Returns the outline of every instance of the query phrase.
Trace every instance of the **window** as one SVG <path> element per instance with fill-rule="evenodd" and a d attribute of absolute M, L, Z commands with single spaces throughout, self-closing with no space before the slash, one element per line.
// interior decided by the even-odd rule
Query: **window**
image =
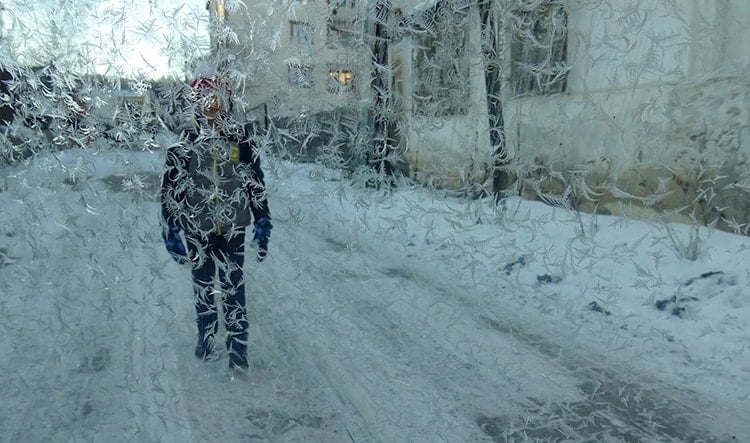
<path fill-rule="evenodd" d="M 312 85 L 312 68 L 308 65 L 302 65 L 298 63 L 289 63 L 288 65 L 289 81 L 290 85 L 303 88 L 310 88 Z"/>
<path fill-rule="evenodd" d="M 234 6 L 224 0 L 211 0 L 207 2 L 207 8 L 209 11 L 211 30 L 210 34 L 213 50 L 215 51 L 221 48 L 231 47 L 238 42 L 236 33 L 231 28 L 226 21 L 228 14 Z"/>
<path fill-rule="evenodd" d="M 338 8 L 344 8 L 348 7 L 350 8 L 354 8 L 356 3 L 355 0 L 327 0 L 327 2 L 332 14 L 335 15 Z"/>
<path fill-rule="evenodd" d="M 353 72 L 347 69 L 342 69 L 330 67 L 328 75 L 328 80 L 327 91 L 333 93 L 345 93 L 353 90 L 354 86 L 354 76 Z"/>
<path fill-rule="evenodd" d="M 358 35 L 362 32 L 354 33 L 355 28 L 360 28 L 357 11 L 354 10 L 355 4 L 354 0 L 328 0 L 329 16 L 327 23 L 327 45 L 355 46 L 360 39 Z"/>
<path fill-rule="evenodd" d="M 518 95 L 529 94 L 548 94 L 566 91 L 567 69 L 567 13 L 560 1 L 546 0 L 539 5 L 515 11 L 513 23 L 511 49 L 511 80 L 514 93 Z"/>
<path fill-rule="evenodd" d="M 313 35 L 314 31 L 313 26 L 309 24 L 304 22 L 296 21 L 290 21 L 291 41 L 296 44 L 300 45 L 304 45 L 308 46 L 313 44 Z"/>
<path fill-rule="evenodd" d="M 437 33 L 422 33 L 417 41 L 417 45 L 412 54 L 415 72 L 414 95 L 414 112 L 419 115 L 432 116 L 459 115 L 465 114 L 467 104 L 470 100 L 469 69 L 469 61 L 470 55 L 466 53 L 467 29 L 471 29 L 466 14 L 449 10 L 442 2 L 431 14 Z"/>
<path fill-rule="evenodd" d="M 226 17 L 226 13 L 225 9 L 224 0 L 215 0 L 214 5 L 216 18 L 221 21 L 224 21 Z"/>
<path fill-rule="evenodd" d="M 332 18 L 329 19 L 327 27 L 327 44 L 330 46 L 338 45 L 351 47 L 356 46 L 359 41 L 357 34 L 352 31 L 352 25 L 348 20 L 339 18 Z"/>

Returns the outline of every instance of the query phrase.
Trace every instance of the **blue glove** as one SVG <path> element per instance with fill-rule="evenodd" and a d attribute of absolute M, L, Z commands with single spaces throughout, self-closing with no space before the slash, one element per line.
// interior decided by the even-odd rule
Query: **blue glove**
<path fill-rule="evenodd" d="M 268 244 L 272 227 L 271 220 L 267 217 L 263 217 L 256 220 L 254 224 L 254 235 L 253 242 L 258 245 L 257 260 L 260 262 L 266 258 L 268 251 Z"/>
<path fill-rule="evenodd" d="M 167 250 L 175 261 L 180 264 L 184 264 L 188 262 L 185 246 L 179 234 L 181 229 L 175 225 L 169 225 L 168 232 L 164 233 L 163 236 Z"/>

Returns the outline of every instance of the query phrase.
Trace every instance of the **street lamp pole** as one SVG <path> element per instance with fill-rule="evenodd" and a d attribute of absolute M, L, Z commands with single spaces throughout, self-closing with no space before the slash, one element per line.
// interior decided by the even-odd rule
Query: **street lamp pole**
<path fill-rule="evenodd" d="M 390 181 L 393 174 L 393 166 L 391 162 L 393 151 L 393 146 L 389 137 L 390 101 L 390 88 L 388 78 L 388 34 L 387 29 L 391 7 L 389 0 L 376 0 L 372 50 L 372 64 L 373 68 L 371 84 L 374 100 L 373 145 L 368 158 L 369 164 L 379 176 L 377 180 L 378 184 L 386 180 Z"/>

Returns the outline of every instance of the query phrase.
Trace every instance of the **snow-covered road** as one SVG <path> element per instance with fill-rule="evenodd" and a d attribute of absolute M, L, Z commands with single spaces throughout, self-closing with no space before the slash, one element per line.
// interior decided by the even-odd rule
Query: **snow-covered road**
<path fill-rule="evenodd" d="M 315 223 L 302 223 L 279 233 L 291 240 L 275 255 L 281 264 L 259 280 L 279 289 L 271 293 L 291 295 L 292 300 L 277 300 L 288 307 L 285 316 L 304 333 L 298 336 L 303 348 L 317 356 L 318 364 L 341 396 L 352 403 L 366 424 L 368 433 L 377 441 L 609 441 L 711 441 L 711 416 L 701 413 L 699 399 L 618 368 L 565 339 L 571 334 L 524 321 L 511 312 L 503 312 L 502 287 L 492 285 L 492 278 L 484 278 L 484 290 L 470 278 L 462 278 L 461 258 L 445 255 L 437 262 L 429 251 L 412 243 L 387 242 L 354 233 L 346 224 L 315 219 L 331 215 L 320 207 L 304 215 Z"/>
<path fill-rule="evenodd" d="M 750 429 L 734 402 L 723 403 L 621 359 L 606 350 L 612 338 L 593 339 L 536 305 L 532 287 L 525 287 L 509 272 L 486 273 L 491 266 L 477 261 L 489 254 L 508 255 L 490 241 L 458 242 L 450 234 L 435 242 L 433 217 L 452 220 L 460 234 L 461 219 L 423 209 L 418 216 L 403 211 L 411 203 L 429 208 L 428 193 L 416 189 L 394 213 L 395 197 L 339 183 L 338 175 L 320 168 L 273 162 L 269 181 L 274 222 L 270 258 L 261 265 L 248 260 L 251 372 L 247 375 L 229 378 L 225 361 L 199 362 L 191 355 L 195 337 L 189 271 L 172 262 L 162 246 L 158 224 L 158 206 L 151 191 L 161 159 L 135 156 L 109 172 L 92 155 L 82 163 L 58 158 L 57 164 L 77 164 L 85 172 L 77 176 L 73 168 L 51 174 L 53 162 L 9 171 L 0 214 L 6 219 L 0 251 L 9 259 L 0 263 L 0 372 L 0 428 L 6 441 L 104 441 L 227 442 L 266 441 L 331 442 L 610 441 L 642 442 L 729 441 Z M 405 218 L 419 218 L 417 233 Z M 131 180 L 145 179 L 143 189 Z"/>

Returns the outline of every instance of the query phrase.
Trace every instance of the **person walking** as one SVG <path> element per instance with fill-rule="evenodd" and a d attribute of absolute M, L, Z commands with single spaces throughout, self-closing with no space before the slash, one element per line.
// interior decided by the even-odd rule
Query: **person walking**
<path fill-rule="evenodd" d="M 163 236 L 167 250 L 178 263 L 191 264 L 198 335 L 195 356 L 205 361 L 216 355 L 215 338 L 219 327 L 217 303 L 223 300 L 223 316 L 230 369 L 248 369 L 247 346 L 248 333 L 244 272 L 246 228 L 252 224 L 254 233 L 252 240 L 257 252 L 256 259 L 260 262 L 266 258 L 272 225 L 258 149 L 243 127 L 232 123 L 229 118 L 232 101 L 230 86 L 219 74 L 199 76 L 190 83 L 192 104 L 195 108 L 195 120 L 188 129 L 182 131 L 178 143 L 168 148 L 161 189 L 162 216 L 164 223 Z"/>

